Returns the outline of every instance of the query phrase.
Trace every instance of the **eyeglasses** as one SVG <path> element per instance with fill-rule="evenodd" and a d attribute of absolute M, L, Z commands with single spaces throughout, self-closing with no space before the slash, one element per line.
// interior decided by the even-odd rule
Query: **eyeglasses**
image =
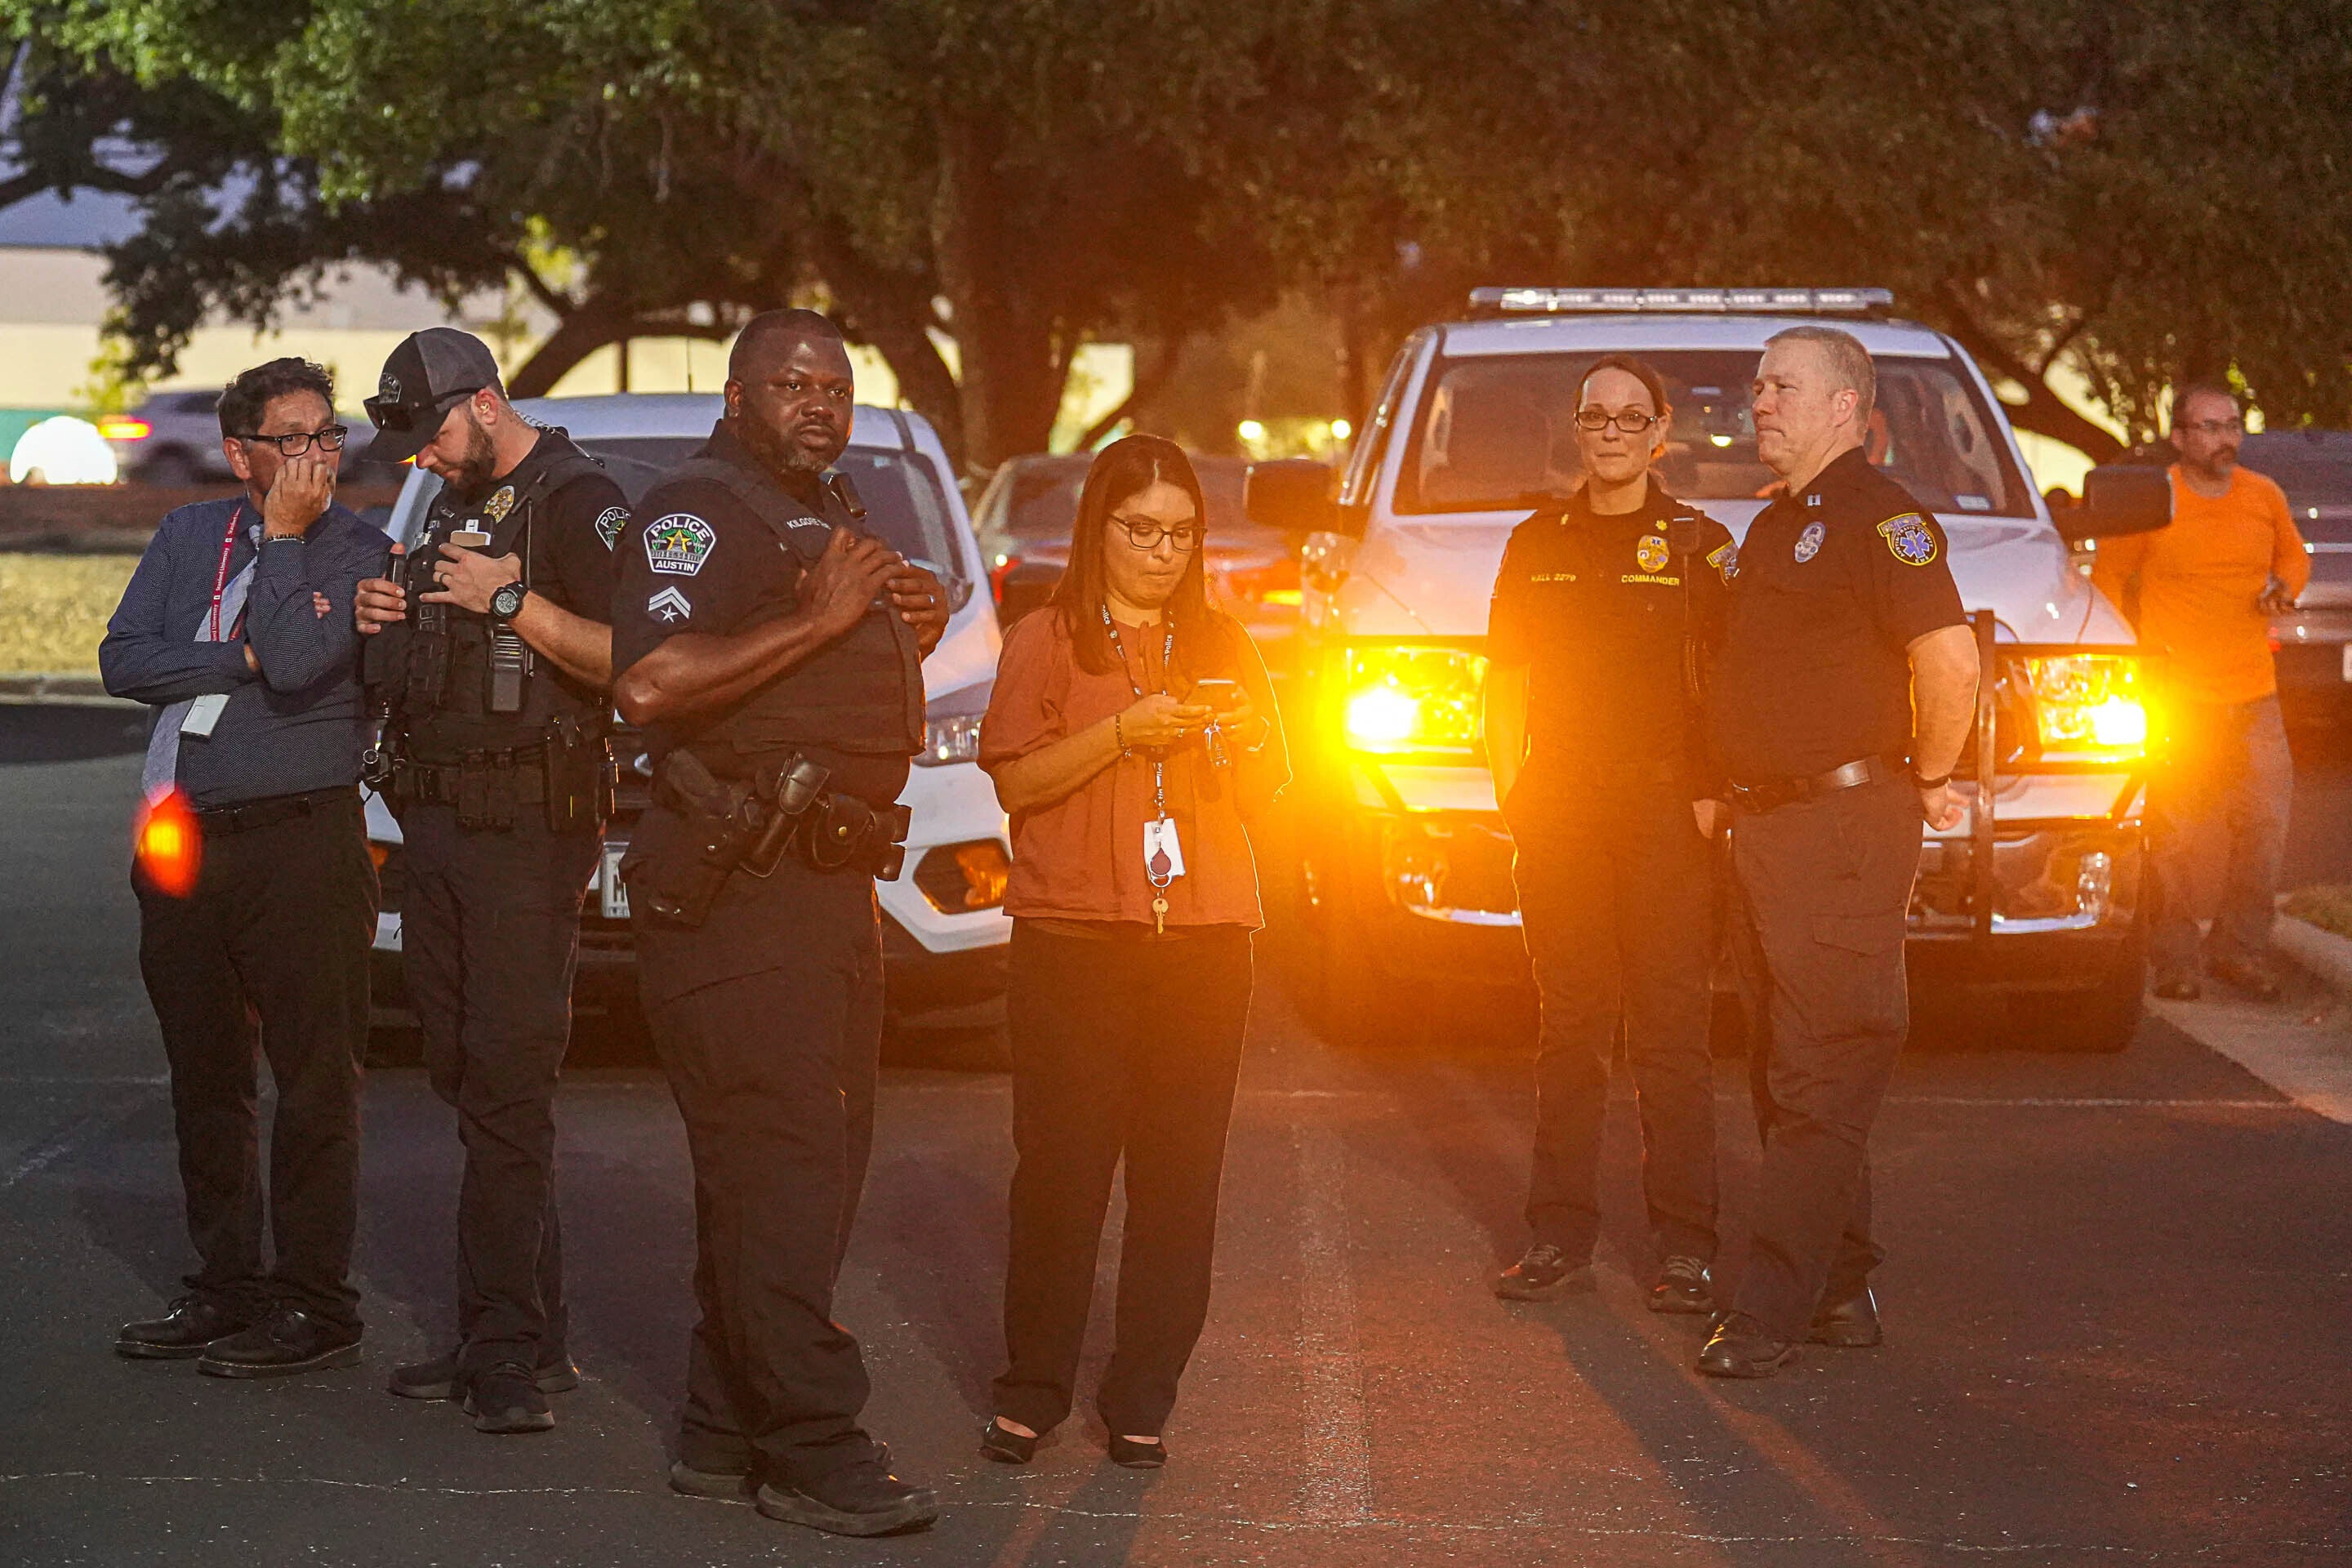
<path fill-rule="evenodd" d="M 2227 420 L 2214 419 L 2189 423 L 2182 427 L 2187 430 L 2209 436 L 2217 436 L 2243 432 L 2243 420 Z"/>
<path fill-rule="evenodd" d="M 308 451 L 314 440 L 322 451 L 333 452 L 343 448 L 349 433 L 347 426 L 333 425 L 314 432 L 301 432 L 275 436 L 254 434 L 237 437 L 244 441 L 274 445 L 286 458 L 299 457 Z"/>
<path fill-rule="evenodd" d="M 1643 411 L 1628 409 L 1612 416 L 1599 407 L 1589 407 L 1578 412 L 1575 421 L 1583 431 L 1598 433 L 1614 424 L 1619 430 L 1629 437 L 1640 436 L 1662 420 L 1662 416 Z"/>
<path fill-rule="evenodd" d="M 1202 538 L 1202 530 L 1197 522 L 1189 522 L 1169 530 L 1152 522 L 1113 517 L 1110 522 L 1123 530 L 1132 545 L 1140 552 L 1155 550 L 1163 539 L 1172 541 L 1178 552 L 1189 552 L 1198 547 Z"/>

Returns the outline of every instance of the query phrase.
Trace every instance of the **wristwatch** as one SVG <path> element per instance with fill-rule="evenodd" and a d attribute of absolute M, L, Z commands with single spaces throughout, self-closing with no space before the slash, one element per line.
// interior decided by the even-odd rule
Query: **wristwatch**
<path fill-rule="evenodd" d="M 509 625 L 519 613 L 528 595 L 528 589 L 520 582 L 509 582 L 498 588 L 491 595 L 489 608 L 490 618 L 501 625 Z"/>

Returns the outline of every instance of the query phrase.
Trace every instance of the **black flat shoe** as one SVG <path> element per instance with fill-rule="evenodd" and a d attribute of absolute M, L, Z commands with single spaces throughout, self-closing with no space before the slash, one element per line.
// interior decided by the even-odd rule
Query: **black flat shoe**
<path fill-rule="evenodd" d="M 1809 1339 L 1811 1343 L 1840 1348 L 1871 1348 L 1883 1344 L 1884 1334 L 1874 1294 L 1866 1285 L 1858 1293 L 1840 1302 L 1825 1305 L 1818 1310 L 1810 1327 Z"/>
<path fill-rule="evenodd" d="M 115 1345 L 116 1353 L 133 1359 L 193 1359 L 201 1356 L 209 1343 L 240 1332 L 251 1325 L 252 1318 L 227 1306 L 194 1296 L 184 1296 L 171 1303 L 169 1310 L 160 1318 L 124 1324 L 119 1331 Z"/>
<path fill-rule="evenodd" d="M 1037 1436 L 1024 1436 L 1008 1430 L 992 1417 L 983 1430 L 979 1449 L 982 1457 L 994 1462 L 1010 1465 L 1024 1465 L 1032 1462 L 1039 1439 Z"/>
<path fill-rule="evenodd" d="M 210 1375 L 235 1378 L 254 1378 L 358 1365 L 360 1359 L 361 1331 L 330 1325 L 299 1308 L 281 1307 L 271 1316 L 237 1333 L 207 1344 L 197 1360 L 197 1371 Z"/>
<path fill-rule="evenodd" d="M 1156 1469 L 1166 1465 L 1168 1455 L 1164 1442 L 1156 1439 L 1146 1442 L 1137 1442 L 1112 1432 L 1108 1438 L 1108 1454 L 1112 1462 L 1124 1468 L 1138 1469 Z"/>
<path fill-rule="evenodd" d="M 1734 1310 L 1726 1314 L 1697 1358 L 1697 1371 L 1708 1376 L 1750 1380 L 1770 1378 L 1797 1353 L 1795 1344 L 1777 1339 L 1762 1322 L 1746 1313 Z"/>

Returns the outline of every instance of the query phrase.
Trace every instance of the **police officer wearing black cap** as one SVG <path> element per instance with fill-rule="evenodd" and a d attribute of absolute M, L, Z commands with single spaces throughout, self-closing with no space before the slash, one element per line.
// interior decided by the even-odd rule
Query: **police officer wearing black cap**
<path fill-rule="evenodd" d="M 402 924 L 405 979 L 436 1091 L 457 1109 L 467 1158 L 457 1206 L 457 1347 L 443 1358 L 394 1371 L 391 1392 L 420 1399 L 463 1398 L 478 1429 L 499 1434 L 546 1430 L 555 1420 L 545 1395 L 577 1384 L 567 1346 L 553 1166 L 552 1095 L 569 1037 L 580 905 L 597 861 L 611 783 L 606 742 L 613 547 L 628 515 L 619 486 L 561 431 L 531 426 L 507 401 L 495 361 L 481 341 L 452 328 L 415 332 L 392 353 L 367 411 L 378 428 L 368 458 L 414 461 L 444 480 L 415 550 L 395 563 L 394 577 L 362 584 L 357 618 L 370 635 L 367 683 L 384 725 L 372 771 L 404 826 L 405 881 Z"/>
<path fill-rule="evenodd" d="M 1517 851 L 1518 900 L 1541 1005 L 1538 1121 L 1527 1216 L 1533 1237 L 1524 1256 L 1493 1283 L 1503 1299 L 1543 1300 L 1594 1285 L 1591 1262 L 1599 1230 L 1598 1167 L 1611 1066 L 1621 1026 L 1639 1100 L 1648 1216 L 1656 1254 L 1648 1305 L 1657 1312 L 1706 1313 L 1716 1244 L 1715 1099 L 1709 1035 L 1715 917 L 1711 837 L 1723 809 L 1707 764 L 1700 708 L 1705 657 L 1719 625 L 1733 541 L 1723 526 L 1667 495 L 1650 472 L 1672 429 L 1664 382 L 1643 362 L 1614 354 L 1596 362 L 1580 380 L 1573 416 L 1585 481 L 1564 506 L 1540 509 L 1512 533 L 1496 584 L 1488 630 L 1485 717 L 1490 768 Z"/>
<path fill-rule="evenodd" d="M 615 695 L 625 718 L 649 727 L 655 794 L 625 860 L 646 1010 L 688 1132 L 695 1174 L 698 1304 L 675 1488 L 695 1495 L 751 1498 L 764 1514 L 842 1534 L 875 1535 L 926 1526 L 938 1511 L 933 1493 L 892 1476 L 887 1453 L 858 1424 L 870 1386 L 857 1342 L 833 1321 L 833 1295 L 869 1157 L 882 1012 L 881 962 L 873 878 L 895 872 L 908 819 L 896 802 L 924 737 L 921 662 L 948 619 L 941 586 L 866 531 L 846 479 L 825 476 L 847 445 L 853 401 L 852 368 L 839 331 L 815 312 L 791 310 L 753 318 L 730 352 L 724 415 L 704 448 L 645 495 L 623 549 L 614 604 Z"/>
<path fill-rule="evenodd" d="M 1881 1342 L 1869 1275 L 1881 1257 L 1871 1237 L 1867 1138 L 1908 1027 L 1904 945 L 1910 893 L 1921 856 L 1921 822 L 1948 830 L 1963 816 L 1948 783 L 1973 719 L 1979 664 L 1939 527 L 1903 488 L 1871 466 L 1863 447 L 1874 397 L 1874 368 L 1861 342 L 1836 328 L 1802 325 L 1772 337 L 1758 371 L 1753 404 L 1759 457 L 1786 488 L 1754 521 L 1739 549 L 1709 702 L 1709 730 L 1731 790 L 1736 907 L 1734 942 L 1750 1026 L 1750 1061 L 1763 1150 L 1748 1258 L 1730 1310 L 1720 1318 L 1697 1363 L 1702 1373 L 1738 1378 L 1770 1377 L 1803 1341 L 1852 1348 Z"/>

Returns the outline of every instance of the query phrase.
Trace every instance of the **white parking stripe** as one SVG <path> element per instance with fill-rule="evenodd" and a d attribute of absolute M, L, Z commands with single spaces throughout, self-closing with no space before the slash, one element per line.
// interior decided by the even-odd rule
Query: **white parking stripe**
<path fill-rule="evenodd" d="M 1353 1282 L 1348 1247 L 1346 1149 L 1335 1129 L 1311 1121 L 1296 1130 L 1300 1208 L 1300 1360 L 1302 1382 L 1302 1459 L 1297 1509 L 1307 1521 L 1329 1524 L 1363 1522 L 1370 1518 L 1372 1501 L 1368 1435 Z"/>

